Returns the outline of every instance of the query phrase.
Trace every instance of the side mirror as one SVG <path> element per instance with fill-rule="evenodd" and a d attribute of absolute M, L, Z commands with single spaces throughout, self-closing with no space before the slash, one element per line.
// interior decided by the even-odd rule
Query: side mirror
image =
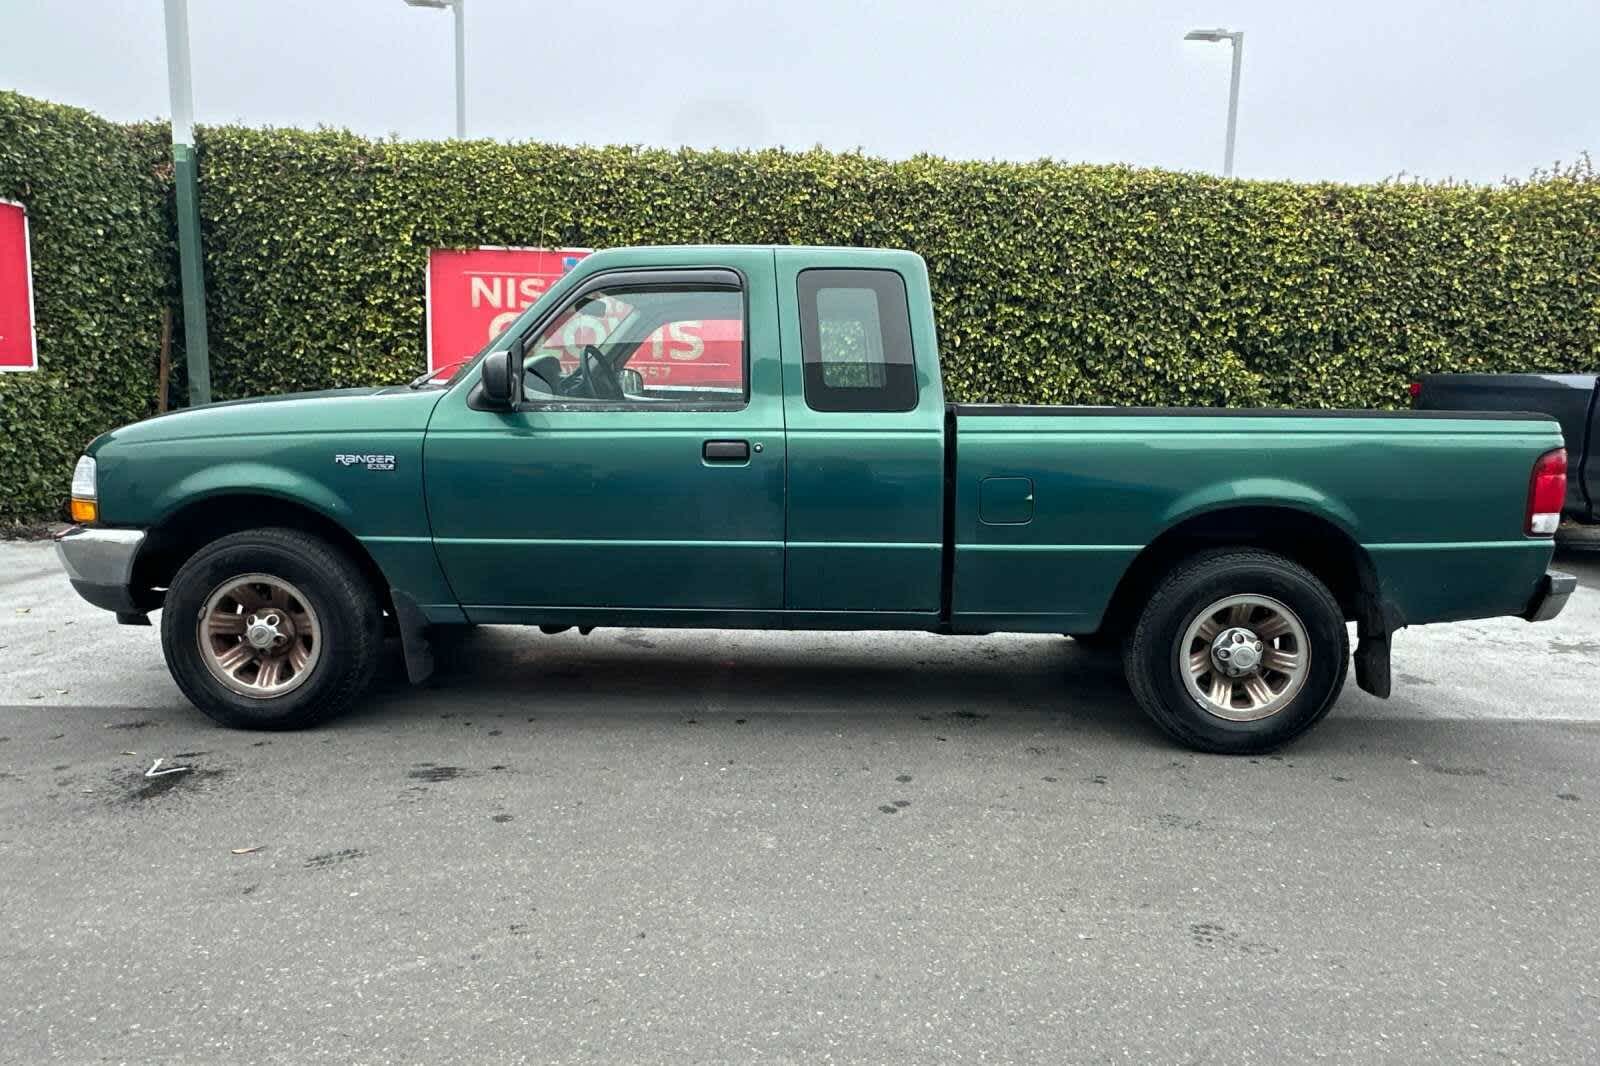
<path fill-rule="evenodd" d="M 520 342 L 516 342 L 510 349 L 491 351 L 480 364 L 480 376 L 483 399 L 493 406 L 508 408 L 515 405 L 518 381 L 522 363 Z"/>
<path fill-rule="evenodd" d="M 618 374 L 623 395 L 631 397 L 644 395 L 645 389 L 642 374 L 637 370 L 625 368 Z"/>

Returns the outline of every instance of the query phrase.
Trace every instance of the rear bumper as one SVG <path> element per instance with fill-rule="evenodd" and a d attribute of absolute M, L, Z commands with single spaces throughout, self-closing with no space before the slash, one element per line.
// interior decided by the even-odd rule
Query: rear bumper
<path fill-rule="evenodd" d="M 1577 578 L 1573 575 L 1558 571 L 1547 571 L 1541 578 L 1536 592 L 1522 616 L 1528 622 L 1538 622 L 1552 619 L 1562 611 L 1568 599 L 1577 586 Z"/>
<path fill-rule="evenodd" d="M 90 604 L 116 612 L 138 611 L 130 586 L 134 561 L 146 537 L 142 530 L 106 529 L 73 526 L 57 536 L 55 542 L 58 556 L 74 589 Z"/>

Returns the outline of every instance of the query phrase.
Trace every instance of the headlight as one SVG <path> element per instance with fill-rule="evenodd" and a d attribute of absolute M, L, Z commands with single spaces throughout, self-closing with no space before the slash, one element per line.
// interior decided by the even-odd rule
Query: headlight
<path fill-rule="evenodd" d="M 96 460 L 88 456 L 81 456 L 77 462 L 72 476 L 70 511 L 73 522 L 92 522 L 97 520 L 97 467 Z"/>

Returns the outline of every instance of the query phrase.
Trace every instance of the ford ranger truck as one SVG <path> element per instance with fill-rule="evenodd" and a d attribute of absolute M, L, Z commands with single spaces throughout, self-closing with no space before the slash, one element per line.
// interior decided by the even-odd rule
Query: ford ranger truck
<path fill-rule="evenodd" d="M 1195 749 L 1232 754 L 1268 750 L 1302 734 L 1333 707 L 1353 658 L 1361 687 L 1387 696 L 1392 634 L 1409 625 L 1509 615 L 1540 622 L 1560 612 L 1576 581 L 1548 568 L 1566 484 L 1563 439 L 1555 421 L 1538 414 L 1167 409 L 946 404 L 926 264 L 911 252 L 847 248 L 706 246 L 617 249 L 590 255 L 450 379 L 216 403 L 155 417 L 99 436 L 77 465 L 70 494 L 77 525 L 58 538 L 59 557 L 81 596 L 135 624 L 159 607 L 164 658 L 179 688 L 201 710 L 227 727 L 301 728 L 351 705 L 372 680 L 386 633 L 398 635 L 411 679 L 428 676 L 431 642 L 454 627 L 478 624 L 852 630 L 1066 634 L 1119 650 L 1134 699 L 1170 736 Z"/>

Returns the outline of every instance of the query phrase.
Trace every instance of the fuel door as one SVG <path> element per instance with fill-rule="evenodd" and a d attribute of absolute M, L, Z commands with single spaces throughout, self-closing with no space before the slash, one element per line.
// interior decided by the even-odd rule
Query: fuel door
<path fill-rule="evenodd" d="M 1032 522 L 1034 507 L 1034 486 L 1031 477 L 988 477 L 981 480 L 979 498 L 979 520 L 985 525 L 1020 525 Z"/>

